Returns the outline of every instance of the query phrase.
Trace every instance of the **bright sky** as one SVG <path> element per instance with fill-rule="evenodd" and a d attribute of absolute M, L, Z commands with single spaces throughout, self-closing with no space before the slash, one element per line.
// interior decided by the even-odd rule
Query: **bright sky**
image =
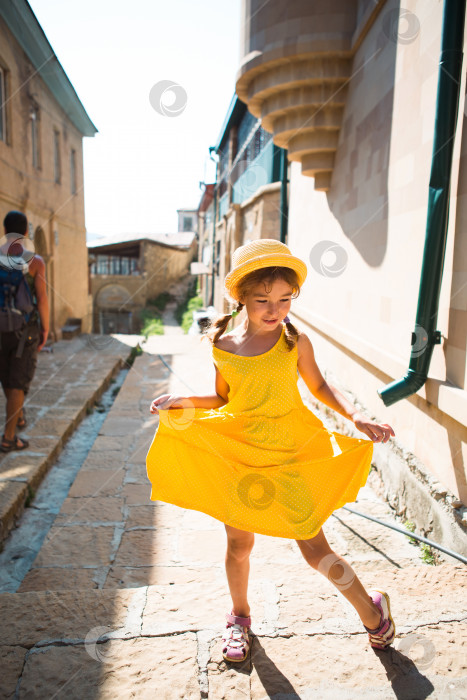
<path fill-rule="evenodd" d="M 200 181 L 213 182 L 215 167 L 209 156 L 208 147 L 215 144 L 235 89 L 235 77 L 238 69 L 241 13 L 240 0 L 131 0 L 30 0 L 31 7 L 93 123 L 99 132 L 95 137 L 83 139 L 86 225 L 89 237 L 126 232 L 144 233 L 177 231 L 177 208 L 197 208 L 201 196 Z M 186 93 L 186 108 L 177 116 L 163 116 L 152 107 L 149 98 L 150 90 L 161 81 L 170 81 L 181 86 Z M 161 103 L 169 108 L 174 102 L 175 93 L 166 91 Z"/>

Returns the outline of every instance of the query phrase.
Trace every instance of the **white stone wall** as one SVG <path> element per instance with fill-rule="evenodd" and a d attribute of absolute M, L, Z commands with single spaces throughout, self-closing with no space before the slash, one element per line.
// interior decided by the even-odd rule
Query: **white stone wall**
<path fill-rule="evenodd" d="M 359 399 L 371 415 L 393 426 L 397 441 L 414 453 L 434 476 L 467 504 L 466 391 L 467 281 L 466 176 L 463 139 L 465 74 L 463 70 L 457 131 L 454 146 L 448 235 L 437 327 L 443 335 L 443 343 L 434 347 L 427 384 L 414 395 L 387 408 L 375 391 L 403 376 L 408 367 L 415 320 L 425 236 L 429 178 L 431 164 L 443 4 L 433 0 L 405 2 L 404 8 L 416 17 L 412 37 L 401 23 L 399 43 L 390 40 L 384 32 L 385 13 L 396 7 L 396 3 L 387 2 L 355 55 L 329 193 L 314 191 L 314 180 L 301 174 L 299 162 L 291 164 L 288 244 L 293 252 L 308 262 L 309 275 L 293 307 L 301 317 L 296 322 L 310 333 L 320 369 Z M 333 272 L 334 256 L 330 249 L 326 253 L 313 247 L 325 240 L 333 242 L 342 260 L 342 270 Z M 322 265 L 321 273 L 312 268 L 310 252 L 316 266 Z"/>

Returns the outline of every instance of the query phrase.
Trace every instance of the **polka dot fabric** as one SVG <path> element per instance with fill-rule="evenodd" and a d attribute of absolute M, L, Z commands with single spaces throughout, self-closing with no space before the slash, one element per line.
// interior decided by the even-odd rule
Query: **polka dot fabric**
<path fill-rule="evenodd" d="M 315 536 L 334 510 L 356 499 L 359 489 L 367 482 L 374 446 L 372 441 L 345 436 L 328 430 L 313 412 L 304 405 L 297 386 L 297 345 L 289 352 L 285 342 L 283 325 L 279 340 L 268 352 L 252 357 L 241 356 L 213 347 L 211 353 L 213 361 L 230 387 L 227 404 L 217 409 L 168 409 L 160 412 L 159 424 L 147 456 L 147 475 L 152 484 L 151 498 L 206 513 L 225 523 L 246 531 L 285 538 L 306 539 Z"/>

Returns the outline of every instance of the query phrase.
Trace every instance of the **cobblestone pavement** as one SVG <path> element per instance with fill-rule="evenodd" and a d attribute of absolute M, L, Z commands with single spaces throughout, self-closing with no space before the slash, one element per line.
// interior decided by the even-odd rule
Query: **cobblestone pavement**
<path fill-rule="evenodd" d="M 129 698 L 240 700 L 334 698 L 449 698 L 455 700 L 467 697 L 467 636 L 466 567 L 451 559 L 433 567 L 422 562 L 419 549 L 398 533 L 339 508 L 323 528 L 332 547 L 352 565 L 366 587 L 382 587 L 389 592 L 398 635 L 393 649 L 374 652 L 356 612 L 328 579 L 306 565 L 294 540 L 256 535 L 251 560 L 249 591 L 253 638 L 251 654 L 243 664 L 226 664 L 221 655 L 221 639 L 231 602 L 224 567 L 226 537 L 223 524 L 205 514 L 150 500 L 150 485 L 146 477 L 145 457 L 159 419 L 148 412 L 151 399 L 164 392 L 211 393 L 215 377 L 207 341 L 175 333 L 151 338 L 127 377 L 36 558 L 16 593 L 0 594 L 1 660 L 0 698 L 124 699 Z M 391 522 L 391 508 L 379 499 L 368 484 L 360 491 L 355 508 Z"/>
<path fill-rule="evenodd" d="M 99 397 L 130 354 L 132 348 L 115 338 L 90 334 L 84 334 L 69 341 L 60 341 L 52 346 L 53 352 L 39 352 L 36 372 L 25 402 L 27 426 L 20 434 L 30 441 L 30 447 L 26 450 L 0 454 L 0 542 L 4 541 L 15 522 L 22 512 L 26 501 L 31 498 L 68 438 Z M 0 421 L 4 426 L 5 416 L 5 399 L 0 407 Z M 129 344 L 135 344 L 134 338 L 129 336 Z"/>

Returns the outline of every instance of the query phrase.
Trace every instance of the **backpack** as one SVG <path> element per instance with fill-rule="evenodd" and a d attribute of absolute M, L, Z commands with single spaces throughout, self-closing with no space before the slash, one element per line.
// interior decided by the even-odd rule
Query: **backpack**
<path fill-rule="evenodd" d="M 35 308 L 32 295 L 24 274 L 21 269 L 14 269 L 0 265 L 0 334 L 6 332 L 15 332 L 21 335 L 20 343 L 18 347 L 17 357 L 21 356 L 27 333 L 27 327 Z"/>

